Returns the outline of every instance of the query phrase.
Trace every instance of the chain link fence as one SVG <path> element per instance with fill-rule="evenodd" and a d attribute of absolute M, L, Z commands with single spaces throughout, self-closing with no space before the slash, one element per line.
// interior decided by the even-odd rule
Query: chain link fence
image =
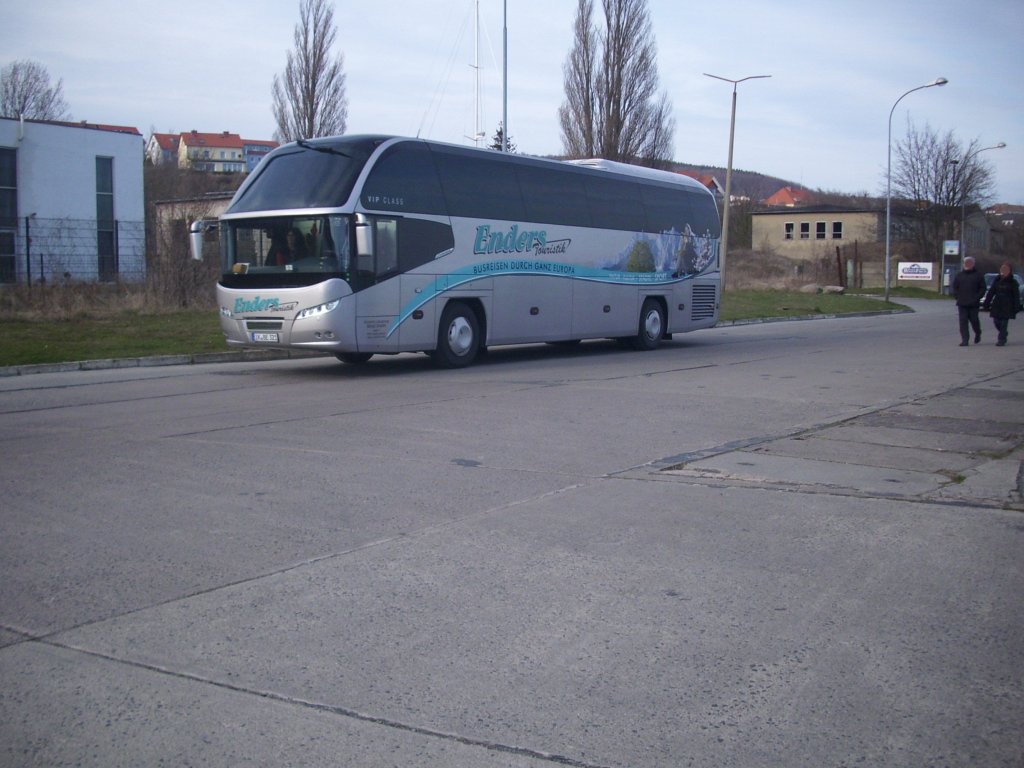
<path fill-rule="evenodd" d="M 0 284 L 12 285 L 55 284 L 78 282 L 121 282 L 142 283 L 146 281 L 145 225 L 143 221 L 102 221 L 64 218 L 50 219 L 31 216 L 5 223 L 16 225 L 0 228 Z"/>

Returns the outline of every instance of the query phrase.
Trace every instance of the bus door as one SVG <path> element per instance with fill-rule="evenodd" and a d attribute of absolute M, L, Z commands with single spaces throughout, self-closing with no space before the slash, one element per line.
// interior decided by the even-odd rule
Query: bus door
<path fill-rule="evenodd" d="M 351 272 L 352 287 L 356 294 L 356 338 L 359 352 L 388 352 L 399 351 L 399 333 L 388 333 L 398 316 L 401 303 L 397 250 L 397 221 L 393 218 L 372 217 L 356 214 L 356 254 Z"/>

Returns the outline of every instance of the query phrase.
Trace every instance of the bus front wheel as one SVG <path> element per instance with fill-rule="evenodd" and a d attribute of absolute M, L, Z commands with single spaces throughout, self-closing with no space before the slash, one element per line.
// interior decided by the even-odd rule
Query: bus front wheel
<path fill-rule="evenodd" d="M 640 315 L 637 334 L 632 341 L 635 349 L 644 351 L 656 349 L 660 343 L 666 327 L 665 312 L 660 302 L 652 298 L 648 298 L 643 303 Z"/>
<path fill-rule="evenodd" d="M 465 367 L 472 363 L 480 349 L 480 340 L 479 323 L 475 312 L 467 305 L 461 302 L 452 302 L 445 307 L 439 326 L 437 347 L 433 356 L 435 361 L 443 367 L 452 368 Z"/>

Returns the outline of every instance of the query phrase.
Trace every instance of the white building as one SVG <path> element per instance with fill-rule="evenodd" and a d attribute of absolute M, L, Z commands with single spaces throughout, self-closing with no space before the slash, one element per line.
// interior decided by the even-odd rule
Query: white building
<path fill-rule="evenodd" d="M 23 120 L 0 118 L 0 283 L 33 283 L 65 280 L 100 281 L 142 281 L 145 277 L 145 238 L 143 180 L 144 137 L 135 128 L 84 123 Z"/>

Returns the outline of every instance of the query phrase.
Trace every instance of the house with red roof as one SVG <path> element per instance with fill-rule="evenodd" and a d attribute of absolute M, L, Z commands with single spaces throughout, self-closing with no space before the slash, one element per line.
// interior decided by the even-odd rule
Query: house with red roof
<path fill-rule="evenodd" d="M 150 137 L 146 146 L 146 157 L 152 165 L 159 165 L 172 162 L 177 163 L 180 139 L 180 134 L 168 133 L 154 133 Z"/>
<path fill-rule="evenodd" d="M 789 186 L 784 186 L 772 195 L 764 200 L 763 204 L 767 206 L 778 207 L 793 207 L 813 204 L 816 202 L 814 196 L 808 190 Z"/>
<path fill-rule="evenodd" d="M 242 139 L 238 134 L 225 131 L 218 133 L 209 133 L 193 130 L 186 133 L 153 133 L 147 142 L 146 157 L 154 166 L 170 161 L 181 168 L 220 173 L 250 173 L 268 153 L 279 146 L 276 141 L 260 139 Z"/>
<path fill-rule="evenodd" d="M 675 171 L 680 174 L 696 180 L 708 189 L 718 199 L 724 198 L 724 188 L 713 175 L 684 170 Z"/>
<path fill-rule="evenodd" d="M 245 144 L 238 134 L 225 131 L 218 133 L 203 133 L 194 130 L 181 134 L 178 149 L 178 167 L 211 172 L 234 172 L 241 173 L 246 171 L 244 155 Z"/>

